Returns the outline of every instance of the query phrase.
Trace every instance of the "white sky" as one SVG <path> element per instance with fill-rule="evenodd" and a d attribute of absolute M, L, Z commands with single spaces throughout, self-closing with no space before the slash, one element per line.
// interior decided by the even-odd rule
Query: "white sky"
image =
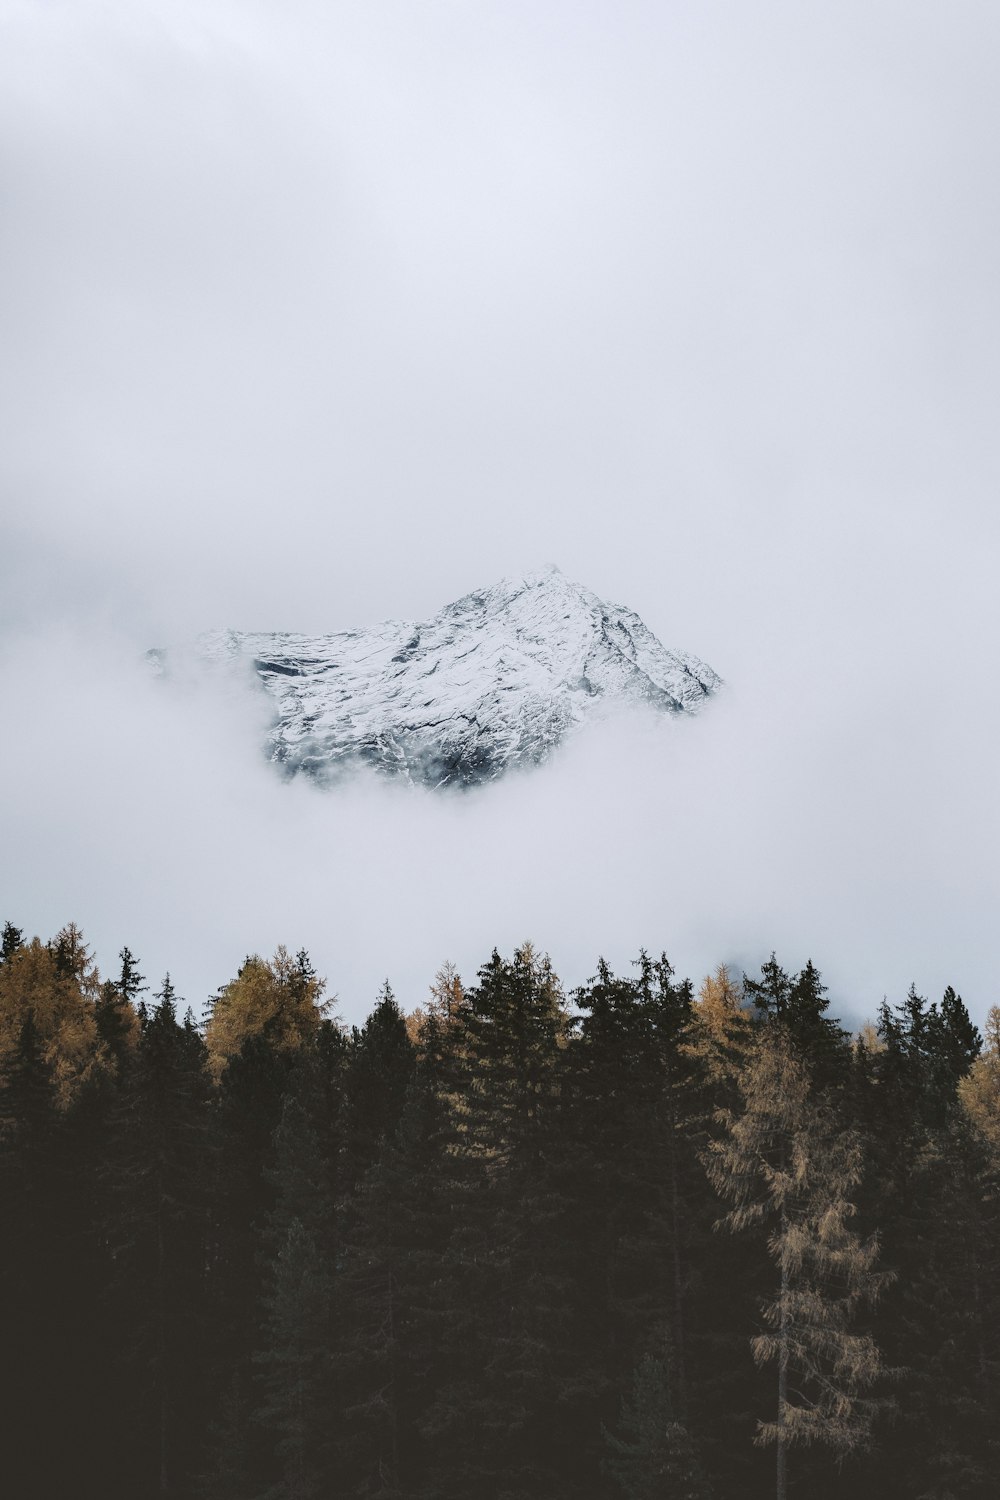
<path fill-rule="evenodd" d="M 126 941 L 155 978 L 167 967 L 196 1008 L 251 949 L 309 946 L 351 1020 L 362 1017 L 386 972 L 410 1005 L 449 955 L 470 975 L 491 950 L 532 934 L 570 984 L 587 977 L 600 950 L 622 967 L 643 942 L 696 978 L 721 958 L 752 968 L 774 947 L 790 968 L 815 958 L 842 1013 L 861 1016 L 914 981 L 933 996 L 953 981 L 979 1016 L 996 1000 L 998 522 L 1000 11 L 990 3 L 516 0 L 325 1 L 5 0 L 0 54 L 0 680 L 5 728 L 0 756 L 0 913 L 45 936 L 74 916 L 109 969 Z M 599 731 L 536 776 L 450 803 L 369 787 L 338 797 L 280 784 L 259 760 L 245 706 L 155 692 L 134 665 L 139 649 L 215 625 L 320 630 L 431 613 L 459 593 L 546 560 L 639 613 L 667 644 L 696 651 L 728 679 L 727 696 L 693 725 Z"/>

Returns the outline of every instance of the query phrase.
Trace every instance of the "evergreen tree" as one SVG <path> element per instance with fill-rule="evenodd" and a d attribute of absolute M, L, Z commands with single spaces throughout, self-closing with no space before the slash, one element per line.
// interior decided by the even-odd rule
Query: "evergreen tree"
<path fill-rule="evenodd" d="M 679 1500 L 708 1500 L 710 1493 L 688 1432 L 673 1416 L 667 1373 L 662 1362 L 646 1354 L 635 1370 L 631 1400 L 623 1402 L 621 1424 L 625 1436 L 604 1433 L 610 1451 L 605 1467 L 614 1477 L 627 1500 L 661 1500 L 672 1496 Z"/>
<path fill-rule="evenodd" d="M 106 1233 L 114 1265 L 112 1286 L 117 1354 L 121 1364 L 123 1404 L 131 1410 L 130 1430 L 135 1442 L 131 1480 L 136 1492 L 171 1493 L 194 1458 L 187 1439 L 191 1420 L 199 1405 L 204 1303 L 207 1114 L 208 1088 L 204 1043 L 194 1026 L 177 1021 L 176 994 L 167 975 L 154 1008 L 144 1016 L 138 1045 L 114 1111 L 114 1151 L 108 1166 L 109 1216 Z M 127 1444 L 117 1463 L 128 1476 Z"/>
<path fill-rule="evenodd" d="M 394 1135 L 399 1123 L 414 1065 L 415 1054 L 406 1023 L 387 980 L 371 1013 L 362 1027 L 352 1029 L 347 1072 L 344 1128 L 347 1178 L 352 1183 L 358 1182 L 378 1156 L 383 1143 Z"/>
<path fill-rule="evenodd" d="M 260 1466 L 252 1429 L 254 1418 L 254 1404 L 244 1390 L 244 1382 L 238 1373 L 231 1380 L 220 1400 L 217 1413 L 208 1426 L 205 1462 L 195 1481 L 194 1490 L 200 1500 L 245 1500 L 259 1491 Z"/>
<path fill-rule="evenodd" d="M 983 1042 L 982 1035 L 972 1021 L 964 1002 L 952 986 L 948 986 L 943 995 L 939 1011 L 935 1012 L 934 1039 L 934 1064 L 935 1080 L 939 1088 L 953 1096 L 960 1082 L 967 1074 L 982 1050 Z"/>
<path fill-rule="evenodd" d="M 966 1035 L 964 1056 L 947 1038 L 940 1013 L 911 987 L 905 1003 L 894 1012 L 882 1007 L 880 1048 L 872 1056 L 867 1098 L 858 1101 L 869 1134 L 874 1171 L 872 1194 L 878 1204 L 885 1250 L 899 1270 L 898 1281 L 885 1301 L 883 1342 L 887 1356 L 899 1369 L 899 1420 L 883 1435 L 882 1452 L 873 1463 L 873 1483 L 906 1485 L 929 1500 L 990 1495 L 1000 1451 L 993 1438 L 1000 1420 L 1000 1347 L 994 1331 L 1000 1321 L 996 1287 L 1000 1284 L 1000 1203 L 991 1185 L 988 1141 L 955 1106 L 956 1076 L 975 1044 L 961 1019 L 957 1031 Z M 956 1086 L 963 1107 L 974 1091 L 984 1060 L 981 1056 Z M 953 1026 L 958 1008 L 948 1005 Z"/>
<path fill-rule="evenodd" d="M 567 1035 L 567 1021 L 560 986 L 547 957 L 540 958 L 530 944 L 524 944 L 508 962 L 495 949 L 489 962 L 479 970 L 479 985 L 469 992 L 463 1020 L 466 1050 L 467 1151 L 487 1164 L 490 1175 L 497 1177 L 512 1163 L 533 1157 L 537 1150 L 539 1125 L 555 1102 L 554 1073 L 560 1047 Z"/>
<path fill-rule="evenodd" d="M 144 976 L 139 972 L 138 962 L 127 946 L 120 951 L 121 970 L 115 987 L 123 1002 L 134 1009 L 140 1004 L 139 996 L 148 989 Z"/>
<path fill-rule="evenodd" d="M 457 1213 L 445 1267 L 448 1303 L 441 1321 L 441 1350 L 451 1372 L 424 1418 L 425 1428 L 434 1435 L 438 1464 L 433 1470 L 434 1486 L 443 1494 L 459 1496 L 471 1493 L 554 1496 L 560 1492 L 549 1441 L 558 1389 L 555 1373 L 565 1281 L 558 1226 L 561 1206 L 548 1166 L 559 1103 L 558 1064 L 568 1025 L 559 986 L 549 963 L 526 944 L 508 961 L 495 952 L 479 972 L 479 984 L 467 992 L 457 1055 L 460 1062 L 452 1177 Z"/>
<path fill-rule="evenodd" d="M 14 955 L 23 944 L 23 932 L 8 920 L 4 925 L 0 939 L 0 964 L 4 963 Z"/>
<path fill-rule="evenodd" d="M 24 1019 L 0 1077 L 0 1293 L 0 1327 L 3 1331 L 2 1396 L 6 1437 L 3 1462 L 6 1481 L 18 1495 L 43 1498 L 60 1482 L 58 1455 L 53 1452 L 49 1432 L 49 1391 L 61 1388 L 60 1363 L 64 1354 L 59 1317 L 63 1304 L 61 1245 L 63 1184 L 59 1168 L 61 1136 L 57 1090 L 30 1010 Z"/>
<path fill-rule="evenodd" d="M 431 1014 L 423 1024 L 424 1048 L 412 1077 L 397 1132 L 387 1141 L 344 1210 L 344 1243 L 338 1289 L 340 1333 L 337 1352 L 338 1404 L 344 1483 L 355 1493 L 382 1499 L 417 1492 L 426 1462 L 425 1417 L 443 1380 L 451 1378 L 440 1357 L 440 1330 L 452 1308 L 452 1289 L 444 1278 L 456 1207 L 447 1155 L 452 1138 L 434 1033 L 439 1019 Z"/>
<path fill-rule="evenodd" d="M 147 987 L 129 948 L 125 947 L 120 953 L 121 971 L 118 981 L 106 981 L 101 986 L 95 1001 L 95 1019 L 98 1038 L 106 1048 L 116 1073 L 120 1073 L 129 1053 L 135 1046 L 139 1036 L 140 1006 L 139 996 Z"/>
<path fill-rule="evenodd" d="M 808 1060 L 818 1087 L 843 1082 L 850 1058 L 847 1034 L 836 1021 L 825 1014 L 829 1006 L 826 987 L 822 983 L 819 971 L 810 958 L 799 975 L 791 976 L 785 972 L 773 954 L 761 969 L 761 980 L 753 980 L 744 975 L 744 991 L 755 1007 L 761 1019 L 778 1022 L 803 1056 Z"/>
<path fill-rule="evenodd" d="M 277 1466 L 275 1481 L 266 1494 L 273 1500 L 310 1500 L 327 1493 L 330 1474 L 331 1362 L 334 1231 L 333 1203 L 327 1166 L 321 1154 L 319 1138 L 310 1118 L 311 1075 L 303 1066 L 285 1100 L 274 1142 L 274 1158 L 268 1174 L 276 1193 L 264 1240 L 266 1253 L 261 1344 L 254 1356 L 262 1397 L 258 1415 L 266 1430 L 274 1435 Z"/>
<path fill-rule="evenodd" d="M 216 1390 L 225 1391 L 237 1380 L 241 1390 L 250 1390 L 250 1357 L 256 1341 L 255 1320 L 263 1296 L 262 1269 L 257 1249 L 274 1205 L 274 1185 L 266 1170 L 292 1072 L 292 1053 L 272 1047 L 262 1035 L 250 1035 L 227 1061 L 212 1102 L 210 1117 L 211 1142 L 209 1156 L 211 1177 L 209 1266 L 210 1320 L 216 1335 L 211 1377 Z"/>
<path fill-rule="evenodd" d="M 982 1048 L 982 1037 L 972 1022 L 964 1003 L 951 986 L 947 988 L 940 1007 L 920 996 L 912 983 L 904 1002 L 893 1012 L 884 1001 L 879 1011 L 878 1034 L 885 1045 L 886 1071 L 893 1073 L 914 1096 L 922 1096 L 922 1116 L 927 1125 L 939 1124 L 953 1106 L 960 1081 L 968 1072 Z"/>
<path fill-rule="evenodd" d="M 293 958 L 280 946 L 270 963 L 253 956 L 245 961 L 236 978 L 218 992 L 205 1032 L 209 1071 L 218 1085 L 213 1101 L 211 1132 L 212 1189 L 210 1251 L 210 1283 L 215 1344 L 211 1376 L 216 1390 L 226 1391 L 235 1380 L 243 1391 L 251 1385 L 250 1357 L 256 1345 L 255 1321 L 263 1296 L 263 1270 L 257 1251 L 275 1201 L 275 1184 L 267 1169 L 285 1098 L 298 1069 L 322 1056 L 328 1100 L 336 1090 L 334 1083 L 339 1034 L 335 1025 L 323 1016 L 322 987 L 304 951 Z"/>
<path fill-rule="evenodd" d="M 889 1225 L 897 1242 L 900 1278 L 886 1305 L 886 1348 L 902 1370 L 898 1393 L 900 1417 L 886 1437 L 886 1461 L 881 1472 L 931 1500 L 960 1496 L 984 1500 L 995 1492 L 1000 1443 L 1000 1205 L 989 1189 L 989 1169 L 980 1146 L 960 1119 L 952 1118 L 928 1138 L 914 1174 L 912 1198 L 904 1225 Z"/>
<path fill-rule="evenodd" d="M 691 1199 L 702 1181 L 697 1161 L 705 1070 L 697 1049 L 691 984 L 676 983 L 665 955 L 656 960 L 642 952 L 634 978 L 618 979 L 602 960 L 595 980 L 575 995 L 582 1014 L 569 1066 L 575 1097 L 574 1117 L 586 1178 L 576 1186 L 582 1207 L 595 1218 L 584 1243 L 601 1245 L 601 1271 L 594 1270 L 611 1298 L 592 1288 L 591 1315 L 602 1305 L 609 1343 L 599 1356 L 606 1375 L 618 1388 L 654 1326 L 661 1332 L 675 1409 L 685 1416 L 688 1403 L 688 1325 L 695 1272 L 692 1250 L 702 1231 Z M 618 1348 L 619 1369 L 607 1367 L 611 1347 Z"/>
<path fill-rule="evenodd" d="M 624 978 L 601 962 L 569 1017 L 552 967 L 527 945 L 507 960 L 495 953 L 469 988 L 445 965 L 418 1015 L 404 1018 L 386 985 L 365 1025 L 348 1032 L 323 1014 L 320 982 L 305 952 L 248 962 L 214 1005 L 210 1055 L 189 1011 L 182 1023 L 169 976 L 151 1003 L 131 950 L 105 984 L 73 923 L 44 943 L 7 924 L 0 941 L 0 1406 L 5 1416 L 4 1479 L 21 1500 L 94 1492 L 109 1500 L 193 1495 L 219 1500 L 479 1500 L 561 1500 L 802 1492 L 814 1499 L 994 1500 L 1000 1449 L 1000 1008 L 990 1013 L 983 1039 L 954 988 L 933 1005 L 914 988 L 847 1046 L 815 965 L 787 974 L 773 956 L 745 991 L 722 966 L 695 997 L 666 961 L 644 953 Z M 875 1421 L 890 1373 L 899 1408 L 893 1422 Z M 710 1232 L 719 1210 L 703 1161 L 735 1235 Z"/>

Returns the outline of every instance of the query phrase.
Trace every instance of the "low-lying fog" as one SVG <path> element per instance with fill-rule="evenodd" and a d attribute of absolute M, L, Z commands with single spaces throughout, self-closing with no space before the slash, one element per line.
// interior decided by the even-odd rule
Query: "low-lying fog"
<path fill-rule="evenodd" d="M 106 972 L 127 942 L 155 982 L 167 967 L 197 1010 L 250 951 L 307 945 L 350 1020 L 362 1017 L 386 975 L 413 1006 L 445 958 L 469 976 L 490 951 L 532 936 L 571 986 L 591 974 L 598 952 L 623 967 L 643 943 L 696 979 L 722 959 L 752 970 L 774 948 L 787 967 L 819 963 L 840 1013 L 858 1020 L 914 982 L 933 998 L 953 982 L 979 1018 L 997 998 L 998 814 L 997 560 L 1000 555 L 1000 366 L 998 9 L 974 0 L 876 0 L 569 4 L 562 0 L 47 0 L 12 0 L 0 52 L 0 412 L 0 705 L 0 915 L 46 937 L 71 917 L 84 927 Z M 332 794 L 281 781 L 259 755 L 259 705 L 147 678 L 141 653 L 214 626 L 322 631 L 431 614 L 465 591 L 548 560 L 720 671 L 728 688 L 694 723 L 621 719 L 579 737 L 543 769 L 463 798 L 363 782 Z"/>
<path fill-rule="evenodd" d="M 504 952 L 529 935 L 548 951 L 568 987 L 587 978 L 599 953 L 623 968 L 642 946 L 666 950 L 680 972 L 698 979 L 721 960 L 752 971 L 773 947 L 789 968 L 814 958 L 829 980 L 835 1008 L 854 1022 L 871 1014 L 884 993 L 899 1000 L 911 979 L 933 996 L 954 982 L 979 1016 L 995 997 L 991 931 L 997 898 L 995 831 L 983 819 L 983 794 L 992 777 L 992 745 L 972 738 L 961 694 L 948 714 L 914 694 L 914 684 L 882 679 L 883 661 L 857 659 L 835 676 L 782 675 L 773 668 L 732 684 L 695 720 L 681 721 L 633 711 L 584 728 L 543 767 L 472 792 L 428 792 L 367 778 L 324 792 L 302 778 L 286 783 L 260 754 L 267 703 L 213 676 L 153 681 L 132 644 L 108 633 L 59 631 L 11 642 L 4 656 L 0 693 L 14 712 L 3 755 L 4 914 L 46 936 L 71 917 L 82 924 L 105 970 L 128 942 L 152 980 L 168 969 L 196 1012 L 250 951 L 271 952 L 279 942 L 308 948 L 348 1020 L 361 1020 L 386 976 L 407 1008 L 421 1002 L 437 966 L 451 958 L 470 979 L 495 944 Z"/>

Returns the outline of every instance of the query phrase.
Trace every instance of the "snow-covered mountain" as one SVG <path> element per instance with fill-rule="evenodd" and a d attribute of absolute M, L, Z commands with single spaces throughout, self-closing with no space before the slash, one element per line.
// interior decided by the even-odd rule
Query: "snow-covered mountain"
<path fill-rule="evenodd" d="M 721 684 L 716 672 L 692 656 L 664 648 L 632 610 L 605 602 L 552 567 L 464 595 L 426 623 L 393 622 L 324 636 L 224 631 L 201 637 L 200 651 L 215 662 L 250 666 L 274 701 L 275 717 L 268 741 L 269 756 L 289 773 L 303 771 L 326 783 L 361 763 L 424 785 L 475 784 L 492 780 L 511 767 L 540 763 L 571 729 L 610 700 L 643 701 L 672 714 L 694 714 Z"/>

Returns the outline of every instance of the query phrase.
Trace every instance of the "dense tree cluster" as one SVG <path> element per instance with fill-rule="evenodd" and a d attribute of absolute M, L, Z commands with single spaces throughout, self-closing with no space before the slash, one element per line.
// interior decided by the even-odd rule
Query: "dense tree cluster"
<path fill-rule="evenodd" d="M 364 1026 L 347 1030 L 330 1014 L 307 954 L 250 957 L 197 1024 L 166 979 L 154 993 L 126 948 L 116 978 L 102 981 L 76 926 L 43 943 L 7 924 L 0 949 L 0 1308 L 5 1492 L 30 1497 L 209 1500 L 667 1500 L 996 1497 L 1000 1456 L 1000 1011 L 991 1012 L 985 1043 L 953 989 L 933 1005 L 913 991 L 853 1038 L 831 1017 L 818 969 L 787 973 L 773 957 L 753 980 L 720 969 L 695 990 L 645 951 L 625 977 L 599 962 L 594 979 L 567 998 L 547 960 L 527 944 L 508 959 L 494 952 L 468 986 L 446 965 L 422 1010 L 404 1017 L 386 984 Z"/>

